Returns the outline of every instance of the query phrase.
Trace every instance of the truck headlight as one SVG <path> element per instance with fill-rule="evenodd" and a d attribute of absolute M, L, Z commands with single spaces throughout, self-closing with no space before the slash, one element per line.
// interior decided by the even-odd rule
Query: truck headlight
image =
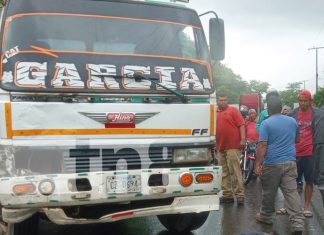
<path fill-rule="evenodd" d="M 211 159 L 211 150 L 208 148 L 187 148 L 183 149 L 175 149 L 173 155 L 173 163 L 177 164 L 182 163 L 186 163 L 205 162 L 209 162 Z"/>
<path fill-rule="evenodd" d="M 48 179 L 44 180 L 42 180 L 39 184 L 38 190 L 39 188 L 40 193 L 46 196 L 50 195 L 54 192 L 55 188 L 55 185 L 53 181 Z"/>

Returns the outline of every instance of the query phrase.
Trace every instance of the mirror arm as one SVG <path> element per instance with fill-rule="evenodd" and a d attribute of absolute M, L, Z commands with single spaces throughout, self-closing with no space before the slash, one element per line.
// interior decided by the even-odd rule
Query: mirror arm
<path fill-rule="evenodd" d="M 214 14 L 217 19 L 218 19 L 218 16 L 216 12 L 214 11 L 207 11 L 207 12 L 200 14 L 199 17 L 206 16 L 204 15 L 210 14 Z"/>

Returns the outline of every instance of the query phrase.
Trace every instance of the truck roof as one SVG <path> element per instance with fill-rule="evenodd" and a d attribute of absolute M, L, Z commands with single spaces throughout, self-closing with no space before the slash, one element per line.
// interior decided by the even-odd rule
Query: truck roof
<path fill-rule="evenodd" d="M 90 0 L 82 1 L 84 7 L 78 6 L 79 0 L 56 0 L 54 5 L 52 0 L 34 0 L 30 1 L 20 0 L 8 0 L 12 10 L 13 8 L 15 12 L 7 11 L 7 17 L 12 15 L 19 14 L 37 12 L 45 12 L 49 13 L 53 12 L 58 13 L 65 13 L 67 12 L 71 14 L 75 13 L 80 14 L 84 13 L 89 14 L 106 15 L 106 11 L 101 6 L 103 2 L 110 2 L 113 8 L 117 7 L 118 4 L 123 6 L 117 8 L 119 9 L 109 15 L 123 16 L 122 14 L 128 13 L 124 16 L 139 18 L 143 18 L 142 13 L 144 12 L 138 12 L 133 10 L 134 8 L 130 5 L 139 4 L 143 6 L 147 6 L 146 15 L 148 15 L 150 19 L 154 19 L 158 20 L 167 19 L 167 20 L 192 25 L 198 27 L 202 27 L 196 11 L 181 4 L 171 2 L 151 0 Z M 193 12 L 188 15 L 187 19 L 177 18 L 176 10 L 184 9 Z M 157 11 L 151 8 L 155 6 L 164 7 L 169 8 L 169 14 L 162 16 L 160 10 Z M 123 12 L 119 12 L 122 7 Z"/>

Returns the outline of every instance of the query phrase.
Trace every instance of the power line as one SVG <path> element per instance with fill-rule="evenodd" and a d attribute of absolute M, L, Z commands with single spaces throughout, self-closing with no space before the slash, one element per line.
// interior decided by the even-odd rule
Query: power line
<path fill-rule="evenodd" d="M 307 49 L 310 50 L 315 50 L 316 54 L 316 78 L 315 76 L 316 82 L 316 93 L 318 90 L 318 51 L 319 49 L 323 49 L 324 47 L 314 47 Z"/>

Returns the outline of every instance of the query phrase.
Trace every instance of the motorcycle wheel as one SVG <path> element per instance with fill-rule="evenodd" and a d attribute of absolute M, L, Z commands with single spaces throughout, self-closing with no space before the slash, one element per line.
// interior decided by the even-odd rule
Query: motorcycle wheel
<path fill-rule="evenodd" d="M 244 185 L 247 185 L 250 181 L 253 175 L 255 165 L 255 161 L 253 160 L 247 159 L 246 164 L 246 170 L 242 172 L 243 180 Z"/>

